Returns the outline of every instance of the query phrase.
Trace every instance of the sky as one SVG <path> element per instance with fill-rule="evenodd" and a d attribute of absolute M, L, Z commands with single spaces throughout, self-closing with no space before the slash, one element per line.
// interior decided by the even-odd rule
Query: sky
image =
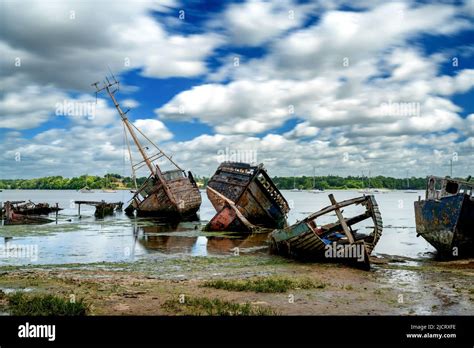
<path fill-rule="evenodd" d="M 112 72 L 120 82 L 120 89 L 115 95 L 130 121 L 139 128 L 184 169 L 200 176 L 211 176 L 222 160 L 237 160 L 264 164 L 271 176 L 332 175 L 382 175 L 396 177 L 438 175 L 450 175 L 452 162 L 453 175 L 463 177 L 474 173 L 474 0 L 458 1 L 301 1 L 291 0 L 269 1 L 114 1 L 110 0 L 24 1 L 0 0 L 0 179 L 31 178 L 58 175 L 67 177 L 113 173 L 130 176 L 131 172 L 123 127 L 118 114 L 108 96 L 103 93 L 95 95 L 92 83 L 101 82 Z M 138 160 L 138 154 L 133 149 L 132 158 Z"/>

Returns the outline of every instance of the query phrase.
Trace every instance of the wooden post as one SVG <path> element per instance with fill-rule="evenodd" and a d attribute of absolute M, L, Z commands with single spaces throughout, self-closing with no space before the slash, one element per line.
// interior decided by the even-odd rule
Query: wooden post
<path fill-rule="evenodd" d="M 59 206 L 58 208 L 58 203 L 56 203 L 56 225 L 58 222 L 58 210 Z"/>
<path fill-rule="evenodd" d="M 344 231 L 344 232 L 348 239 L 351 244 L 354 243 L 354 239 L 344 218 L 340 210 L 337 205 L 337 202 L 334 197 L 333 194 L 329 194 L 329 198 L 332 204 L 335 208 L 334 210 Z"/>
<path fill-rule="evenodd" d="M 13 213 L 12 204 L 8 201 L 6 202 L 5 203 L 5 214 L 6 218 L 5 219 L 6 221 L 10 221 L 13 220 Z"/>

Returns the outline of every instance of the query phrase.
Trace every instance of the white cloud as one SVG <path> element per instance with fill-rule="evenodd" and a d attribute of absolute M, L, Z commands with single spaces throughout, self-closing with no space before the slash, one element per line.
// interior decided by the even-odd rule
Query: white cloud
<path fill-rule="evenodd" d="M 251 46 L 258 46 L 268 41 L 293 28 L 299 27 L 307 17 L 314 6 L 297 4 L 295 1 L 271 1 L 252 0 L 241 3 L 238 3 L 229 5 L 223 15 L 223 18 L 218 20 L 218 23 L 214 22 L 213 26 L 222 27 L 226 30 L 234 45 Z"/>
<path fill-rule="evenodd" d="M 166 13 L 177 4 L 173 1 L 142 1 L 135 3 L 101 1 L 93 3 L 75 0 L 66 2 L 58 1 L 29 1 L 21 3 L 7 1 L 2 4 L 2 31 L 0 35 L 0 48 L 2 55 L 0 74 L 2 78 L 26 76 L 29 83 L 43 85 L 48 84 L 67 89 L 91 90 L 90 84 L 105 76 L 108 64 L 116 74 L 132 69 L 142 69 L 144 75 L 149 77 L 196 76 L 206 72 L 205 60 L 222 40 L 214 34 L 197 34 L 189 35 L 169 34 L 162 25 L 152 15 L 152 11 Z M 22 65 L 14 66 L 18 57 Z"/>
<path fill-rule="evenodd" d="M 65 102 L 80 103 L 89 103 L 91 98 L 83 94 L 79 98 L 67 96 L 70 91 L 93 93 L 91 83 L 103 79 L 109 65 L 116 74 L 133 69 L 141 69 L 142 74 L 149 77 L 191 77 L 203 74 L 207 71 L 205 60 L 222 40 L 215 34 L 202 34 L 184 35 L 168 33 L 162 24 L 153 17 L 152 11 L 174 16 L 170 11 L 177 4 L 173 1 L 141 1 L 131 5 L 127 3 L 102 1 L 93 4 L 76 0 L 67 2 L 57 1 L 44 2 L 31 0 L 21 3 L 7 1 L 2 4 L 2 29 L 0 33 L 0 90 L 5 91 L 0 97 L 0 128 L 28 129 L 37 127 L 55 116 L 56 104 Z M 109 124 L 114 121 L 114 111 L 107 108 L 105 101 L 99 99 L 96 108 L 96 117 L 71 117 L 74 123 L 100 125 Z M 125 99 L 124 107 L 136 107 L 138 103 Z"/>
<path fill-rule="evenodd" d="M 297 124 L 294 129 L 290 131 L 285 133 L 284 135 L 289 138 L 298 138 L 313 137 L 317 135 L 319 131 L 320 130 L 316 127 L 311 126 L 310 127 L 309 122 L 303 122 Z"/>
<path fill-rule="evenodd" d="M 119 103 L 126 108 L 135 108 L 139 106 L 141 104 L 138 101 L 130 98 L 131 99 L 124 99 L 124 100 Z"/>
<path fill-rule="evenodd" d="M 63 99 L 67 98 L 67 94 L 50 87 L 29 86 L 18 92 L 7 92 L 0 98 L 0 128 L 21 129 L 27 129 L 36 127 L 49 119 L 56 109 L 56 104 Z"/>
<path fill-rule="evenodd" d="M 234 54 L 226 52 L 224 57 L 216 57 L 223 65 L 207 75 L 210 82 L 193 87 L 174 96 L 169 102 L 155 110 L 160 119 L 140 119 L 133 122 L 183 167 L 202 175 L 211 175 L 219 163 L 219 150 L 256 151 L 258 162 L 264 162 L 271 175 L 312 175 L 313 167 L 318 167 L 317 174 L 357 174 L 370 169 L 373 174 L 404 176 L 408 169 L 415 175 L 448 174 L 443 166 L 454 151 L 460 155 L 459 174 L 472 172 L 473 154 L 474 117 L 461 118 L 462 109 L 451 100 L 452 94 L 469 92 L 474 85 L 474 70 L 456 66 L 454 74 L 444 75 L 440 68 L 451 62 L 447 52 L 426 53 L 414 43 L 421 34 L 451 35 L 471 25 L 464 16 L 469 10 L 469 3 L 460 8 L 449 4 L 410 4 L 406 2 L 367 1 L 354 5 L 362 11 L 338 11 L 340 3 L 324 2 L 308 5 L 307 11 L 288 0 L 283 3 L 252 1 L 231 5 L 204 28 L 218 28 L 221 33 L 180 34 L 178 29 L 168 33 L 163 23 L 179 25 L 171 11 L 168 19 L 158 20 L 150 14 L 151 10 L 166 12 L 167 8 L 152 2 L 140 2 L 133 6 L 126 4 L 46 3 L 50 21 L 38 14 L 46 11 L 42 5 L 23 6 L 8 14 L 7 30 L 0 34 L 0 49 L 2 53 L 0 86 L 6 93 L 0 98 L 0 126 L 20 130 L 36 127 L 54 116 L 55 104 L 64 100 L 79 104 L 95 101 L 90 94 L 68 95 L 70 90 L 91 91 L 90 83 L 102 78 L 108 62 L 116 73 L 138 68 L 143 75 L 154 78 L 174 76 L 193 77 L 207 73 L 206 61 L 219 45 L 263 46 L 266 53 L 260 58 L 241 57 L 239 66 L 234 66 Z M 42 176 L 52 173 L 72 176 L 86 173 L 116 172 L 130 174 L 129 165 L 123 166 L 124 146 L 123 131 L 116 110 L 99 97 L 93 118 L 84 117 L 75 109 L 68 129 L 49 129 L 28 140 L 18 132 L 5 132 L 0 157 L 3 177 Z M 191 121 L 196 119 L 213 127 L 215 134 L 204 134 L 187 141 L 178 141 L 165 125 L 168 120 Z M 399 107 L 384 114 L 383 104 L 413 103 L 415 114 L 404 114 Z M 278 135 L 271 132 L 291 120 L 299 122 L 290 130 Z M 320 19 L 309 27 L 301 27 L 308 14 L 320 14 Z M 139 101 L 125 96 L 121 103 L 125 107 L 136 107 Z M 295 21 L 286 21 L 289 9 L 295 9 Z M 77 10 L 75 22 L 68 19 L 70 8 Z M 23 155 L 20 163 L 12 162 L 17 151 Z M 21 66 L 13 68 L 14 57 L 21 57 Z M 131 66 L 123 66 L 127 58 Z M 270 133 L 260 137 L 255 134 Z"/>
<path fill-rule="evenodd" d="M 173 135 L 161 121 L 154 119 L 137 119 L 132 123 L 139 129 L 146 134 L 147 137 L 151 139 L 155 143 L 157 143 L 171 139 Z"/>

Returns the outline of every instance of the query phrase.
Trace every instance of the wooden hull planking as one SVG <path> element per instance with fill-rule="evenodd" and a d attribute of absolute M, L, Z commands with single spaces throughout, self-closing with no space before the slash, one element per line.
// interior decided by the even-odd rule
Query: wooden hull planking
<path fill-rule="evenodd" d="M 374 196 L 364 196 L 340 202 L 324 208 L 291 226 L 283 229 L 278 229 L 272 232 L 269 237 L 270 247 L 271 251 L 281 255 L 303 260 L 336 261 L 350 262 L 355 261 L 359 262 L 363 269 L 370 267 L 368 258 L 381 236 L 383 228 L 383 222 L 376 202 Z M 352 205 L 361 205 L 365 207 L 365 212 L 350 218 L 342 218 L 344 222 L 340 220 L 333 223 L 318 226 L 316 222 L 318 218 L 329 213 L 333 213 L 338 209 Z M 372 232 L 367 235 L 353 232 L 352 225 L 371 218 L 373 224 Z M 327 253 L 329 247 L 338 247 L 339 245 L 344 246 L 349 251 L 353 247 L 354 253 L 346 257 L 332 257 L 328 258 Z M 354 242 L 350 242 L 344 232 L 343 223 L 347 226 Z M 356 260 L 356 252 L 359 247 L 363 254 L 363 258 Z"/>
<path fill-rule="evenodd" d="M 215 216 L 206 227 L 206 230 L 219 231 L 225 231 L 254 232 L 259 229 L 266 228 L 282 228 L 286 226 L 286 216 L 289 210 L 288 204 L 271 180 L 262 165 L 255 167 L 241 163 L 225 163 L 221 164 L 208 184 L 207 193 L 209 199 L 217 212 Z"/>
<path fill-rule="evenodd" d="M 136 216 L 147 216 L 173 220 L 178 219 L 195 219 L 201 204 L 201 196 L 198 187 L 187 177 L 181 177 L 181 178 L 165 181 L 171 193 L 172 197 L 170 197 L 161 183 L 157 183 L 149 192 L 144 199 L 141 194 L 144 190 L 138 190 L 135 194 L 126 212 L 130 214 L 136 211 Z"/>

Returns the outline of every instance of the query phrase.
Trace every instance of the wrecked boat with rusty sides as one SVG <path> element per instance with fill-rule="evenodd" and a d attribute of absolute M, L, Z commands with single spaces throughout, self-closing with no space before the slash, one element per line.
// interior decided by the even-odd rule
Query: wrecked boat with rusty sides
<path fill-rule="evenodd" d="M 57 206 L 51 206 L 47 203 L 35 203 L 31 201 L 6 201 L 0 209 L 0 218 L 5 225 L 41 224 L 53 222 L 54 220 L 48 218 L 48 214 L 55 213 L 57 219 L 57 213 L 63 209 Z"/>
<path fill-rule="evenodd" d="M 427 178 L 427 187 L 424 201 L 419 196 L 419 200 L 414 203 L 417 236 L 421 236 L 433 246 L 438 252 L 438 256 L 445 258 L 469 257 L 474 255 L 474 198 L 473 194 L 474 182 L 470 181 L 470 177 L 466 180 L 458 180 L 447 177 L 441 177 L 431 176 Z"/>
<path fill-rule="evenodd" d="M 369 256 L 380 238 L 383 230 L 383 221 L 375 198 L 371 195 L 359 197 L 337 202 L 332 194 L 329 194 L 331 205 L 323 208 L 291 226 L 283 229 L 277 229 L 269 235 L 270 250 L 273 253 L 301 260 L 314 261 L 326 261 L 351 263 L 363 269 L 370 269 Z M 343 217 L 343 209 L 354 211 L 355 215 L 348 218 Z M 337 220 L 333 222 L 335 213 Z"/>
<path fill-rule="evenodd" d="M 201 204 L 201 197 L 199 189 L 190 171 L 186 172 L 169 156 L 164 152 L 146 135 L 128 119 L 127 114 L 129 110 L 123 111 L 115 97 L 115 93 L 119 90 L 119 82 L 112 76 L 112 82 L 107 76 L 101 87 L 98 81 L 92 85 L 96 87 L 96 94 L 105 90 L 113 102 L 121 118 L 124 129 L 124 134 L 132 167 L 132 177 L 136 179 L 136 171 L 144 167 L 148 173 L 148 179 L 138 188 L 135 181 L 136 190 L 125 212 L 127 215 L 146 216 L 158 218 L 164 220 L 172 220 L 181 221 L 198 219 L 197 214 Z M 131 137 L 142 160 L 134 163 L 129 140 L 127 134 Z M 161 165 L 166 165 L 172 169 L 162 172 Z"/>
<path fill-rule="evenodd" d="M 289 211 L 288 203 L 269 176 L 262 163 L 256 166 L 245 163 L 235 162 L 222 162 L 208 183 L 207 188 L 207 195 L 217 213 L 209 222 L 204 229 L 210 231 L 229 231 L 253 233 L 267 229 L 284 228 L 287 224 L 287 215 Z"/>

